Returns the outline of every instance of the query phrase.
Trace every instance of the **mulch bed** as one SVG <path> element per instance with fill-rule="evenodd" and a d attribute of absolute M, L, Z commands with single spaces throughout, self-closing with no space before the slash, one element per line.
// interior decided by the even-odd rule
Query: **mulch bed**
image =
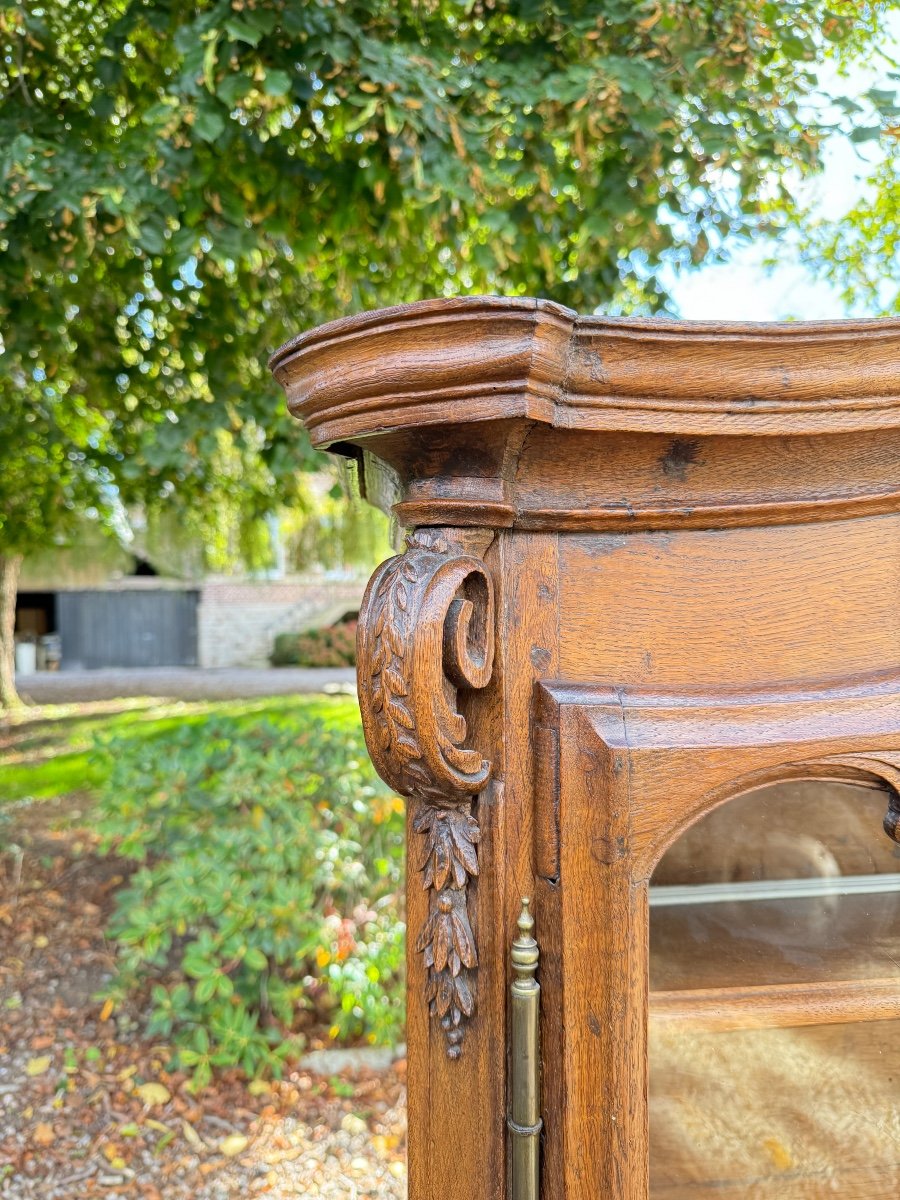
<path fill-rule="evenodd" d="M 149 1200 L 222 1200 L 233 1197 L 332 1197 L 342 1200 L 398 1200 L 406 1195 L 404 1061 L 382 1072 L 368 1071 L 324 1079 L 297 1068 L 281 1082 L 248 1084 L 235 1073 L 225 1074 L 198 1097 L 189 1092 L 185 1074 L 168 1071 L 169 1047 L 143 1037 L 144 1015 L 138 1008 L 116 1010 L 95 998 L 113 971 L 113 949 L 102 935 L 115 892 L 128 872 L 121 860 L 99 856 L 83 820 L 85 804 L 76 795 L 56 802 L 18 806 L 5 814 L 0 841 L 0 1196 L 25 1200 L 90 1200 L 95 1197 Z"/>

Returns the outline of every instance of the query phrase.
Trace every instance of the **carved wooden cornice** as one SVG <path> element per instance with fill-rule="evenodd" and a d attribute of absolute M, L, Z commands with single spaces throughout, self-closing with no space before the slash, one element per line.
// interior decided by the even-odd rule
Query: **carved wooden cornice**
<path fill-rule="evenodd" d="M 465 1022 L 475 1012 L 477 951 L 468 911 L 468 884 L 478 873 L 479 826 L 471 803 L 488 781 L 492 765 L 466 743 L 467 723 L 457 709 L 457 689 L 481 689 L 490 681 L 493 661 L 494 605 L 492 585 L 482 560 L 467 552 L 450 532 L 427 530 L 411 534 L 404 553 L 385 562 L 371 578 L 360 613 L 357 647 L 359 698 L 367 744 L 376 769 L 387 783 L 413 802 L 412 829 L 421 836 L 422 852 L 418 865 L 430 897 L 430 914 L 415 943 L 428 968 L 425 999 L 445 1030 L 450 1058 L 460 1054 Z"/>
<path fill-rule="evenodd" d="M 554 303 L 520 298 L 462 297 L 359 314 L 299 335 L 273 355 L 272 364 L 294 414 L 303 419 L 314 443 L 359 460 L 365 496 L 396 515 L 402 527 L 474 527 L 587 533 L 752 527 L 833 521 L 900 512 L 896 464 L 900 450 L 900 319 L 781 324 L 746 324 L 580 316 Z"/>
<path fill-rule="evenodd" d="M 584 316 L 549 301 L 521 298 L 466 297 L 427 301 L 352 316 L 299 335 L 276 352 L 270 365 L 287 392 L 290 409 L 303 420 L 318 447 L 383 430 L 457 423 L 464 400 L 466 421 L 524 418 L 563 428 L 664 432 L 672 435 L 831 433 L 900 426 L 900 320 L 890 319 L 783 324 L 713 322 Z"/>

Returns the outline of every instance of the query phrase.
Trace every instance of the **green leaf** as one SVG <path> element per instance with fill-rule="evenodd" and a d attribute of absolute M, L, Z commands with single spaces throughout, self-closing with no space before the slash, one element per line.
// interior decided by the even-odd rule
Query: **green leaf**
<path fill-rule="evenodd" d="M 164 101 L 160 101 L 155 104 L 151 105 L 141 113 L 141 121 L 147 125 L 155 125 L 169 121 L 172 117 L 175 111 L 175 106 L 168 102 Z"/>
<path fill-rule="evenodd" d="M 220 100 L 231 109 L 235 106 L 237 102 L 249 93 L 254 87 L 253 81 L 245 75 L 236 73 L 224 77 L 216 86 L 216 93 Z"/>
<path fill-rule="evenodd" d="M 141 224 L 139 236 L 140 245 L 151 255 L 163 254 L 166 242 L 165 236 L 166 224 L 163 218 L 157 214 L 151 214 Z"/>
<path fill-rule="evenodd" d="M 201 1005 L 207 1004 L 215 995 L 218 989 L 218 975 L 214 973 L 205 976 L 199 980 L 194 989 L 194 996 L 197 1003 Z"/>
<path fill-rule="evenodd" d="M 275 14 L 261 10 L 245 9 L 241 17 L 231 17 L 225 23 L 225 29 L 231 38 L 244 42 L 252 46 L 257 46 L 264 35 L 273 29 L 275 22 Z"/>
<path fill-rule="evenodd" d="M 280 70 L 268 70 L 263 81 L 263 89 L 267 95 L 274 96 L 281 96 L 286 94 L 290 90 L 291 84 L 291 77 L 286 71 Z"/>
<path fill-rule="evenodd" d="M 196 134 L 203 140 L 207 142 L 213 142 L 220 136 L 225 127 L 226 119 L 222 112 L 215 108 L 204 106 L 198 110 L 195 116 L 193 128 Z"/>
<path fill-rule="evenodd" d="M 857 127 L 853 129 L 849 136 L 851 141 L 855 143 L 862 143 L 880 138 L 882 131 L 881 126 L 869 126 L 865 127 Z"/>

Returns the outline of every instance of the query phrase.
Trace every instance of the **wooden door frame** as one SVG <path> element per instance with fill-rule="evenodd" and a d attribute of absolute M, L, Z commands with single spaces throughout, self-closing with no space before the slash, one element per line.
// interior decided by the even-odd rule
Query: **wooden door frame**
<path fill-rule="evenodd" d="M 646 1200 L 649 1194 L 648 1035 L 649 879 L 661 855 L 688 825 L 726 800 L 775 782 L 816 777 L 884 788 L 891 796 L 884 827 L 896 840 L 900 803 L 900 678 L 887 676 L 867 681 L 833 682 L 830 686 L 761 692 L 651 694 L 605 687 L 538 684 L 535 737 L 544 750 L 536 759 L 536 918 L 542 953 L 544 1116 L 543 1200 Z"/>

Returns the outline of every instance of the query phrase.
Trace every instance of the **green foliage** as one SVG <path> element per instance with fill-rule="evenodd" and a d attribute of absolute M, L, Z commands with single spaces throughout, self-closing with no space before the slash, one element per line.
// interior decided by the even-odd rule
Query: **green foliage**
<path fill-rule="evenodd" d="M 355 310 L 428 295 L 486 291 L 542 294 L 582 308 L 660 304 L 652 270 L 665 257 L 701 258 L 725 230 L 756 221 L 795 170 L 815 166 L 820 132 L 802 105 L 816 87 L 815 66 L 827 54 L 865 54 L 878 41 L 882 4 L 743 0 L 617 0 L 503 4 L 362 0 L 286 4 L 281 0 L 84 0 L 77 4 L 21 4 L 0 9 L 0 326 L 3 338 L 0 446 L 0 552 L 41 546 L 81 506 L 112 517 L 120 500 L 182 506 L 211 537 L 239 511 L 250 549 L 273 498 L 291 503 L 299 464 L 311 460 L 265 370 L 264 357 L 290 330 Z"/>
<path fill-rule="evenodd" d="M 286 557 L 292 569 L 301 572 L 313 564 L 329 569 L 368 568 L 390 556 L 392 550 L 389 518 L 361 498 L 355 471 L 342 469 L 339 480 L 320 474 L 309 474 L 298 482 L 293 510 L 282 515 L 281 531 Z"/>
<path fill-rule="evenodd" d="M 821 272 L 823 265 L 829 282 L 838 288 L 849 313 L 870 316 L 900 314 L 900 149 L 895 141 L 888 146 L 886 159 L 872 172 L 863 201 L 836 220 L 823 220 L 812 223 L 801 213 L 800 224 L 803 255 L 812 268 Z"/>
<path fill-rule="evenodd" d="M 837 288 L 850 315 L 887 315 L 900 313 L 900 68 L 885 52 L 881 57 L 887 68 L 882 87 L 873 87 L 857 101 L 845 101 L 841 106 L 845 117 L 843 129 L 852 142 L 864 144 L 865 154 L 859 164 L 874 163 L 865 182 L 861 199 L 848 211 L 834 216 L 816 217 L 808 206 L 789 208 L 794 234 L 799 234 L 800 250 L 807 264 Z"/>
<path fill-rule="evenodd" d="M 0 805 L 23 799 L 47 799 L 77 792 L 90 793 L 106 781 L 113 761 L 96 750 L 110 739 L 149 740 L 173 730 L 199 727 L 212 718 L 227 717 L 238 729 L 264 720 L 309 722 L 317 719 L 326 721 L 330 727 L 353 731 L 359 726 L 359 711 L 355 700 L 340 696 L 286 696 L 261 699 L 186 703 L 142 698 L 116 701 L 116 711 L 82 714 L 81 706 L 45 706 L 25 709 L 25 717 L 5 726 L 5 748 L 0 754 Z"/>
<path fill-rule="evenodd" d="M 173 1039 L 181 1065 L 192 1069 L 196 1086 L 204 1086 L 217 1066 L 239 1065 L 246 1073 L 279 1072 L 284 1061 L 297 1052 L 304 1012 L 328 1023 L 333 1037 L 389 1042 L 399 1037 L 403 1022 L 402 991 L 404 928 L 398 914 L 403 858 L 402 803 L 381 785 L 367 760 L 360 730 L 303 719 L 245 725 L 215 717 L 199 727 L 175 730 L 153 740 L 113 740 L 107 747 L 108 775 L 99 800 L 100 828 L 106 847 L 141 864 L 119 896 L 109 932 L 120 949 L 115 994 L 153 983 L 150 1032 Z"/>
<path fill-rule="evenodd" d="M 271 660 L 272 666 L 323 667 L 335 668 L 356 665 L 356 623 L 345 623 L 305 631 L 299 634 L 285 633 L 276 636 Z"/>

